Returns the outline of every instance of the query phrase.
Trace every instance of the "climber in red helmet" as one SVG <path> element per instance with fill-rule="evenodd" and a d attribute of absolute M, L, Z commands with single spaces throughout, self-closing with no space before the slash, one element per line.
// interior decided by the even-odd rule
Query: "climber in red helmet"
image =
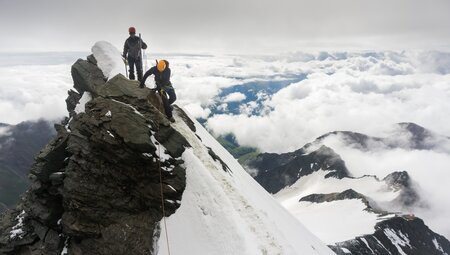
<path fill-rule="evenodd" d="M 134 70 L 136 66 L 138 80 L 141 81 L 143 76 L 142 59 L 141 49 L 146 49 L 147 45 L 140 37 L 136 36 L 136 31 L 135 27 L 130 27 L 128 31 L 130 36 L 126 40 L 124 45 L 123 56 L 128 62 L 129 68 L 129 79 L 134 80 L 135 78 Z"/>

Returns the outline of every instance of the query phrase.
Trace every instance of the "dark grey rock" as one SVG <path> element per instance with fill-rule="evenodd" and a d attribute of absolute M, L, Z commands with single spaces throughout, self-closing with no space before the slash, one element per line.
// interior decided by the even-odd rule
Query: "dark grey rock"
<path fill-rule="evenodd" d="M 337 254 L 340 255 L 348 254 L 342 249 L 344 248 L 351 252 L 351 254 L 357 255 L 376 254 L 385 254 L 400 255 L 398 248 L 393 243 L 392 238 L 404 241 L 404 244 L 396 244 L 402 249 L 403 254 L 426 255 L 441 255 L 450 253 L 450 242 L 444 237 L 434 232 L 427 227 L 422 220 L 410 215 L 399 216 L 377 223 L 375 227 L 375 233 L 358 237 L 356 239 L 338 243 L 329 247 Z"/>
<path fill-rule="evenodd" d="M 48 182 L 50 174 L 60 171 L 64 167 L 65 163 L 65 158 L 69 156 L 66 150 L 68 138 L 67 132 L 59 135 L 44 148 L 36 158 L 36 161 L 32 168 L 30 172 L 43 182 Z"/>
<path fill-rule="evenodd" d="M 68 96 L 66 100 L 67 111 L 68 111 L 70 116 L 71 116 L 75 115 L 75 111 L 74 111 L 78 103 L 82 96 L 82 94 L 80 94 L 71 89 L 71 90 L 68 91 Z"/>
<path fill-rule="evenodd" d="M 263 153 L 258 155 L 256 159 L 249 162 L 248 166 L 259 171 L 255 178 L 269 193 L 276 193 L 285 187 L 293 184 L 303 176 L 307 175 L 320 170 L 329 171 L 325 178 L 342 178 L 350 176 L 344 162 L 333 150 L 325 146 L 323 146 L 312 152 L 308 153 L 306 149 L 310 145 L 307 145 L 303 148 L 294 152 L 281 154 L 269 153 Z"/>
<path fill-rule="evenodd" d="M 340 200 L 351 199 L 365 199 L 365 196 L 357 192 L 352 189 L 349 189 L 342 192 L 325 194 L 312 194 L 304 197 L 299 200 L 301 203 L 301 201 L 305 201 L 317 203 L 328 202 Z"/>
<path fill-rule="evenodd" d="M 213 159 L 213 160 L 217 161 L 222 165 L 222 169 L 226 172 L 231 173 L 231 171 L 227 164 L 209 147 L 207 147 L 208 149 L 208 153 Z"/>
<path fill-rule="evenodd" d="M 383 179 L 391 189 L 396 190 L 400 190 L 400 195 L 392 202 L 396 204 L 400 204 L 406 207 L 410 207 L 416 205 L 422 206 L 426 206 L 422 200 L 421 200 L 419 195 L 415 187 L 417 187 L 413 183 L 409 175 L 405 170 L 401 172 L 394 172 L 390 174 Z"/>
<path fill-rule="evenodd" d="M 93 95 L 97 95 L 97 89 L 105 84 L 105 78 L 101 70 L 95 65 L 86 60 L 79 59 L 72 67 L 71 72 L 74 83 L 74 87 L 81 95 L 85 92 L 89 92 Z"/>
<path fill-rule="evenodd" d="M 340 192 L 324 194 L 311 194 L 300 199 L 299 202 L 308 202 L 319 203 L 337 201 L 341 200 L 354 199 L 358 199 L 367 206 L 366 207 L 365 210 L 379 214 L 384 215 L 388 214 L 388 212 L 381 210 L 374 200 L 371 199 L 360 193 L 359 193 L 352 189 L 347 189 L 346 191 Z"/>
<path fill-rule="evenodd" d="M 194 123 L 189 117 L 186 113 L 185 111 L 184 111 L 179 107 L 175 105 L 174 108 L 178 113 L 179 115 L 188 126 L 191 130 L 191 131 L 196 132 L 196 128 Z"/>
<path fill-rule="evenodd" d="M 97 65 L 97 61 L 94 56 L 93 54 L 92 54 L 88 56 L 87 59 L 88 62 L 94 64 L 92 65 Z"/>

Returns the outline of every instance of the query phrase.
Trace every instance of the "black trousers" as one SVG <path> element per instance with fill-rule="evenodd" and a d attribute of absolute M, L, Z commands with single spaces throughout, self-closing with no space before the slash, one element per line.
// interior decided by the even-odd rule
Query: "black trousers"
<path fill-rule="evenodd" d="M 173 116 L 172 113 L 173 108 L 172 108 L 171 104 L 173 104 L 176 100 L 176 96 L 175 91 L 172 87 L 171 89 L 164 90 L 164 91 L 161 96 L 162 98 L 163 104 L 167 117 L 170 118 Z"/>
<path fill-rule="evenodd" d="M 143 58 L 137 57 L 139 58 L 128 57 L 129 73 L 129 79 L 134 80 L 135 78 L 135 73 L 134 75 L 135 66 L 137 73 L 138 81 L 141 81 L 143 76 L 142 59 Z"/>

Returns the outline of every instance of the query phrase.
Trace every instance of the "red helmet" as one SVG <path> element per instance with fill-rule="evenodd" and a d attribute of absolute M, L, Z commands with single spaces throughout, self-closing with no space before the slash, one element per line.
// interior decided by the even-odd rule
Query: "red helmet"
<path fill-rule="evenodd" d="M 136 33 L 136 31 L 135 27 L 129 27 L 128 31 L 130 32 L 128 33 Z"/>

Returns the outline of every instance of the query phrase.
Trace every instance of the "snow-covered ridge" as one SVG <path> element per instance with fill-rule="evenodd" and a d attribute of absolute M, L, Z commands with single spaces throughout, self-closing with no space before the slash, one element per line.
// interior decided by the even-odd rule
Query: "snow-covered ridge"
<path fill-rule="evenodd" d="M 176 111 L 174 128 L 186 138 L 192 147 L 184 152 L 182 158 L 185 162 L 187 183 L 182 199 L 180 208 L 174 214 L 167 218 L 167 223 L 171 252 L 178 254 L 302 254 L 333 254 L 333 252 L 272 198 L 262 187 L 253 180 L 238 163 L 200 124 L 191 118 L 195 124 L 196 132 L 193 132 L 183 120 L 180 111 Z M 159 242 L 159 254 L 167 254 L 167 249 L 165 237 L 165 230 L 162 226 Z M 222 163 L 213 159 L 209 153 L 210 149 L 229 167 L 230 171 L 224 171 Z"/>

